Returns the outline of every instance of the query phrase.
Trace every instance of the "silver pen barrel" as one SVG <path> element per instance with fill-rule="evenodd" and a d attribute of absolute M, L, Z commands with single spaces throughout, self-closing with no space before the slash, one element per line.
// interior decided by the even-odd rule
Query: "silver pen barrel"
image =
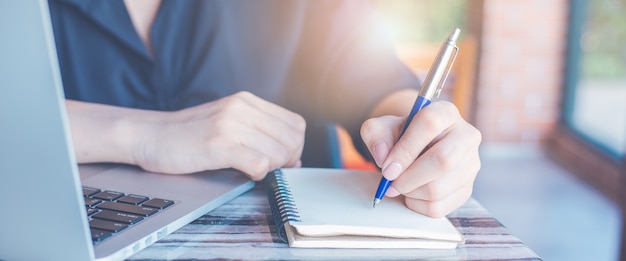
<path fill-rule="evenodd" d="M 431 66 L 419 92 L 419 95 L 430 100 L 438 96 L 445 82 L 456 56 L 458 49 L 456 42 L 460 34 L 460 29 L 455 28 L 441 46 L 432 66 Z"/>

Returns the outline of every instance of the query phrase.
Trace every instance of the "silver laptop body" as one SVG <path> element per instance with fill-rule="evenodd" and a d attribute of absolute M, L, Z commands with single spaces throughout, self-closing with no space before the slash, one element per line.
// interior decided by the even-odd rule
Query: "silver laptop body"
<path fill-rule="evenodd" d="M 228 170 L 215 171 L 185 175 L 165 175 L 145 172 L 135 167 L 110 164 L 85 165 L 77 166 L 70 138 L 61 80 L 47 2 L 46 0 L 0 0 L 0 232 L 0 260 L 61 260 L 124 259 L 213 209 L 252 188 L 254 183 L 236 171 Z M 91 238 L 81 186 L 84 186 L 174 200 L 175 204 L 150 218 L 131 226 L 114 236 L 94 245 Z"/>

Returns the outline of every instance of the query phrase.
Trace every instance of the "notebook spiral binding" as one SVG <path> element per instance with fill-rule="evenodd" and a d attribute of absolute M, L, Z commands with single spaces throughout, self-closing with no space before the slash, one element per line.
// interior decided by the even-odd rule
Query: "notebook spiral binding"
<path fill-rule="evenodd" d="M 276 230 L 279 237 L 284 243 L 288 242 L 284 224 L 287 222 L 296 222 L 300 221 L 300 217 L 287 182 L 284 178 L 283 173 L 278 169 L 269 173 L 265 178 L 265 188 L 275 224 Z"/>

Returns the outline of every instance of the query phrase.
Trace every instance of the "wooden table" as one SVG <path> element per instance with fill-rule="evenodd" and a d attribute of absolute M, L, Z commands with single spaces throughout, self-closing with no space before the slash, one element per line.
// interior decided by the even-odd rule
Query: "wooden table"
<path fill-rule="evenodd" d="M 188 259 L 211 260 L 217 259 L 258 260 L 414 260 L 426 259 L 447 260 L 541 260 L 538 256 L 495 219 L 476 201 L 471 199 L 463 206 L 448 216 L 454 225 L 464 234 L 466 241 L 454 250 L 386 249 L 302 249 L 290 248 L 278 239 L 262 184 L 258 184 L 255 188 L 176 231 L 130 258 L 132 260 L 153 259 Z"/>

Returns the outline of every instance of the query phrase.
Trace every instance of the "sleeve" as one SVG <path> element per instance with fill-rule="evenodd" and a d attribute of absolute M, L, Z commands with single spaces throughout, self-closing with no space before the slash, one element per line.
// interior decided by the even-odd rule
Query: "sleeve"
<path fill-rule="evenodd" d="M 292 78 L 289 82 L 291 100 L 297 102 L 296 106 L 305 117 L 326 120 L 340 125 L 347 129 L 360 152 L 366 156 L 370 156 L 360 138 L 360 126 L 381 99 L 401 89 L 420 87 L 418 79 L 396 56 L 391 43 L 382 30 L 376 23 L 374 7 L 364 1 L 312 1 L 316 5 L 307 7 L 307 15 L 301 35 Z"/>

